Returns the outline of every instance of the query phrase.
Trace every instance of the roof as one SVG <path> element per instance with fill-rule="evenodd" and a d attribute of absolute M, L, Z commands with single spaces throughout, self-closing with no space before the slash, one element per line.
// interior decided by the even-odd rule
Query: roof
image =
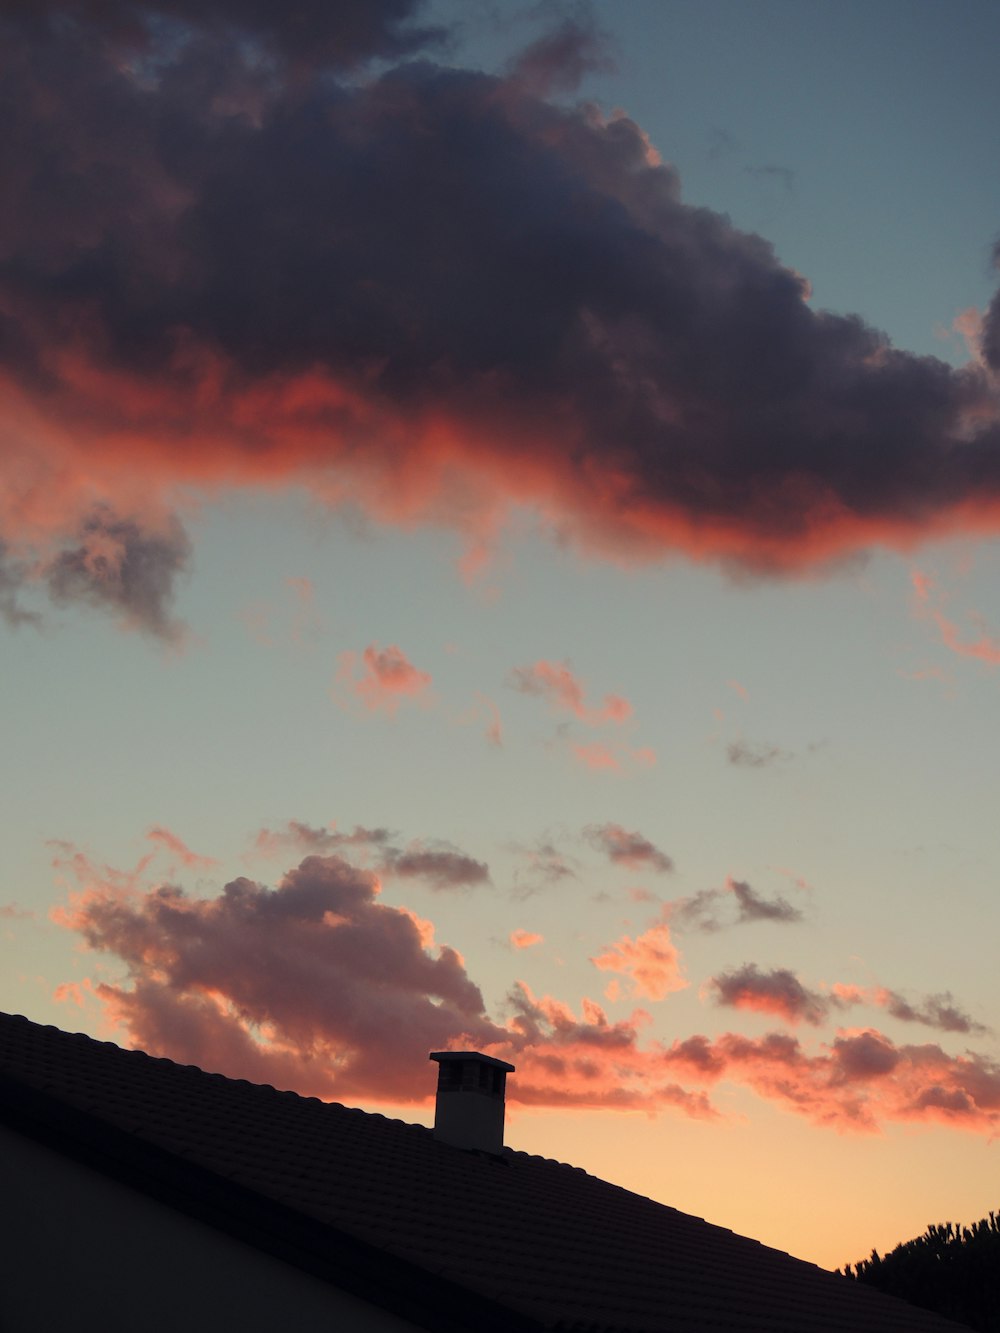
<path fill-rule="evenodd" d="M 438 1143 L 427 1128 L 214 1074 L 0 1014 L 0 1115 L 9 1125 L 431 1330 L 560 1330 L 564 1333 L 943 1333 L 959 1326 L 731 1232 L 591 1176 L 581 1169 L 507 1149 L 495 1157 Z"/>

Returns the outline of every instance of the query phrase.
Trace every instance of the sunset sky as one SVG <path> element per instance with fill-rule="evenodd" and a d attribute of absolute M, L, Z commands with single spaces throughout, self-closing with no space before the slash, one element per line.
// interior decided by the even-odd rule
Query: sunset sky
<path fill-rule="evenodd" d="M 1000 714 L 999 8 L 989 1 L 597 0 L 588 6 L 481 0 L 308 0 L 295 6 L 220 0 L 0 0 L 4 192 L 0 193 L 0 618 L 5 673 L 3 874 L 0 880 L 0 1008 L 222 1072 L 427 1123 L 435 1073 L 428 1051 L 473 1046 L 510 1061 L 507 1139 L 832 1268 L 948 1219 L 969 1222 L 1000 1204 L 1000 864 L 996 738 Z"/>

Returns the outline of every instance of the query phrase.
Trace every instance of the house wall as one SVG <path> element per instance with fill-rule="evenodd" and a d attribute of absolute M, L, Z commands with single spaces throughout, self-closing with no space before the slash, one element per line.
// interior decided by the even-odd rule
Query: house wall
<path fill-rule="evenodd" d="M 70 1159 L 0 1125 L 0 1328 L 5 1333 L 39 1333 L 43 1330 L 113 1333 L 219 1333 L 230 1329 L 248 1333 L 412 1333 L 417 1326 L 393 1316 Z"/>

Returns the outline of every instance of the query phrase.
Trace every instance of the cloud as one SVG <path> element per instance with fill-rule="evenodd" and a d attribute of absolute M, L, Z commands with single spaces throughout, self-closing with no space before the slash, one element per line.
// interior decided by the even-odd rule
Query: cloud
<path fill-rule="evenodd" d="M 991 1030 L 974 1020 L 958 1004 L 950 993 L 932 995 L 916 1002 L 908 1000 L 897 992 L 881 986 L 867 988 L 836 983 L 825 992 L 807 988 L 792 971 L 782 968 L 763 971 L 751 963 L 731 971 L 720 973 L 706 982 L 706 992 L 719 1005 L 776 1015 L 791 1023 L 803 1021 L 816 1027 L 827 1020 L 831 1013 L 862 1005 L 880 1007 L 900 1021 L 919 1024 L 946 1032 L 968 1035 L 985 1035 Z"/>
<path fill-rule="evenodd" d="M 482 998 L 453 948 L 432 946 L 432 929 L 404 909 L 380 904 L 377 878 L 335 856 L 310 856 L 286 874 L 273 890 L 244 878 L 230 882 L 218 898 L 194 898 L 171 884 L 133 893 L 100 883 L 75 896 L 56 918 L 80 934 L 90 948 L 115 955 L 127 968 L 129 985 L 99 984 L 96 992 L 108 1012 L 144 1050 L 186 1058 L 218 1071 L 292 1087 L 315 1095 L 413 1098 L 428 1050 L 442 1048 L 463 1035 L 479 1046 L 504 1036 L 485 1016 Z"/>
<path fill-rule="evenodd" d="M 33 911 L 26 909 L 20 907 L 17 902 L 12 902 L 8 903 L 0 903 L 0 920 L 22 920 L 31 919 L 34 915 Z"/>
<path fill-rule="evenodd" d="M 764 920 L 791 924 L 800 922 L 805 918 L 802 911 L 779 894 L 769 899 L 757 892 L 748 882 L 727 877 L 724 888 L 702 890 L 691 897 L 677 900 L 667 905 L 666 909 L 671 920 L 679 927 L 696 929 L 706 932 L 714 932 L 724 928 Z M 735 918 L 727 911 L 719 912 L 735 899 L 737 907 Z"/>
<path fill-rule="evenodd" d="M 407 55 L 439 37 L 439 29 L 406 26 L 420 6 L 420 0 L 340 0 L 332 6 L 322 0 L 307 0 L 290 8 L 235 0 L 33 0 L 21 8 L 36 27 L 58 14 L 95 27 L 109 41 L 142 50 L 155 39 L 157 29 L 165 24 L 172 37 L 195 29 L 210 37 L 251 40 L 264 46 L 272 54 L 297 62 L 321 63 L 348 68 L 377 57 L 389 59 Z"/>
<path fill-rule="evenodd" d="M 543 98 L 553 93 L 565 93 L 575 91 L 585 75 L 592 72 L 606 72 L 615 68 L 606 34 L 598 30 L 591 16 L 564 19 L 522 51 L 511 64 L 510 77 L 528 94 Z"/>
<path fill-rule="evenodd" d="M 788 193 L 792 191 L 796 185 L 798 173 L 794 169 L 777 165 L 762 165 L 758 166 L 744 166 L 744 172 L 760 179 L 769 179 L 780 182 Z"/>
<path fill-rule="evenodd" d="M 384 873 L 406 878 L 418 878 L 426 880 L 432 889 L 439 890 L 470 887 L 490 882 L 489 866 L 461 852 L 449 844 L 441 842 L 426 844 L 418 842 L 413 844 L 406 850 L 387 849 L 381 868 Z"/>
<path fill-rule="evenodd" d="M 730 764 L 740 767 L 762 768 L 779 761 L 792 759 L 794 755 L 777 747 L 766 743 L 751 743 L 741 739 L 727 745 L 727 757 Z"/>
<path fill-rule="evenodd" d="M 649 1114 L 668 1107 L 697 1119 L 715 1119 L 719 1116 L 703 1092 L 686 1090 L 669 1076 L 659 1046 L 642 1047 L 639 1032 L 650 1016 L 638 1009 L 628 1018 L 611 1024 L 601 1005 L 584 998 L 579 1016 L 565 1003 L 548 995 L 538 996 L 522 981 L 508 995 L 510 1042 L 505 1049 L 518 1071 L 508 1086 L 508 1098 L 526 1105 L 584 1109 L 644 1110 Z"/>
<path fill-rule="evenodd" d="M 943 613 L 942 606 L 948 599 L 939 589 L 935 578 L 914 567 L 911 571 L 911 582 L 914 590 L 913 605 L 916 616 L 920 619 L 931 620 L 937 627 L 942 643 L 956 655 L 980 660 L 992 666 L 1000 665 L 1000 640 L 988 632 L 982 615 L 974 611 L 968 613 L 968 617 L 976 627 L 979 636 L 974 638 L 963 638 L 959 625 Z"/>
<path fill-rule="evenodd" d="M 504 1023 L 491 1019 L 459 953 L 435 942 L 433 925 L 407 909 L 381 903 L 377 878 L 336 856 L 308 856 L 272 889 L 240 877 L 213 898 L 190 895 L 177 885 L 142 883 L 141 869 L 117 872 L 96 865 L 69 845 L 59 847 L 60 861 L 83 885 L 51 916 L 124 970 L 122 980 L 66 983 L 63 999 L 100 1004 L 106 1018 L 134 1044 L 154 1054 L 311 1095 L 394 1102 L 427 1100 L 426 1051 L 472 1045 L 518 1065 L 508 1095 L 527 1105 L 656 1111 L 667 1108 L 704 1119 L 718 1115 L 702 1088 L 727 1079 L 786 1109 L 837 1129 L 874 1130 L 884 1121 L 936 1122 L 992 1135 L 1000 1124 L 1000 1064 L 972 1052 L 953 1057 L 934 1044 L 899 1046 L 873 1028 L 845 1029 L 810 1051 L 790 1034 L 690 1036 L 668 1044 L 642 1038 L 650 1016 L 640 1009 L 613 1024 L 598 1003 L 585 997 L 578 1013 L 553 996 L 536 996 L 522 981 L 510 991 Z M 602 954 L 605 969 L 616 972 L 636 991 L 658 996 L 682 985 L 669 937 L 656 925 L 635 939 L 626 937 Z"/>
<path fill-rule="evenodd" d="M 207 869 L 219 864 L 216 859 L 194 853 L 178 836 L 162 825 L 155 825 L 146 832 L 146 838 L 164 849 L 173 857 L 186 867 L 194 869 Z"/>
<path fill-rule="evenodd" d="M 177 519 L 167 519 L 162 530 L 142 529 L 134 519 L 122 519 L 103 507 L 91 514 L 82 524 L 73 544 L 47 560 L 38 572 L 56 604 L 82 603 L 111 613 L 121 629 L 142 631 L 172 643 L 181 642 L 184 628 L 170 613 L 177 575 L 187 568 L 191 544 Z"/>
<path fill-rule="evenodd" d="M 908 999 L 895 990 L 880 986 L 865 988 L 837 984 L 832 989 L 832 997 L 842 1008 L 852 1004 L 866 1004 L 881 1007 L 899 1021 L 918 1024 L 943 1031 L 968 1035 L 984 1035 L 992 1031 L 987 1026 L 973 1019 L 958 1003 L 949 991 L 930 995 L 915 1001 Z"/>
<path fill-rule="evenodd" d="M 668 924 L 657 922 L 635 938 L 625 936 L 590 960 L 600 970 L 618 973 L 626 977 L 634 995 L 657 1001 L 665 998 L 667 994 L 686 987 L 688 983 L 684 977 L 679 954 L 672 941 Z"/>
<path fill-rule="evenodd" d="M 757 893 L 749 883 L 728 877 L 726 883 L 726 890 L 736 898 L 739 912 L 738 923 L 764 920 L 794 923 L 803 920 L 803 912 L 779 895 L 768 899 Z"/>
<path fill-rule="evenodd" d="M 163 516 L 183 496 L 230 488 L 306 488 L 327 504 L 352 503 L 380 522 L 454 526 L 472 546 L 517 507 L 531 506 L 557 539 L 627 564 L 680 552 L 697 561 L 774 576 L 821 568 L 871 546 L 902 548 L 955 531 L 995 532 L 1000 524 L 1000 427 L 988 372 L 903 353 L 860 319 L 811 308 L 804 279 L 780 264 L 768 242 L 681 198 L 679 178 L 628 116 L 543 99 L 598 60 L 584 29 L 557 29 L 502 77 L 410 60 L 355 79 L 336 76 L 375 56 L 387 62 L 416 51 L 434 34 L 408 25 L 415 8 L 405 0 L 273 7 L 228 0 L 7 5 L 0 38 L 7 102 L 24 110 L 11 125 L 0 230 L 5 256 L 0 398 L 8 464 L 0 506 L 0 534 L 15 565 L 51 570 L 50 591 L 112 612 L 121 625 L 170 635 L 170 595 L 187 557 L 186 539 Z M 983 321 L 983 357 L 1000 369 L 1000 309 L 995 299 Z M 97 547 L 117 544 L 124 554 L 99 559 Z"/>
<path fill-rule="evenodd" d="M 542 839 L 533 847 L 525 847 L 515 844 L 511 847 L 526 863 L 523 867 L 519 867 L 514 871 L 515 896 L 525 897 L 538 890 L 541 885 L 551 885 L 568 878 L 577 878 L 576 866 L 551 841 Z"/>
<path fill-rule="evenodd" d="M 521 928 L 517 928 L 509 934 L 509 942 L 515 950 L 524 950 L 542 943 L 544 938 L 541 934 Z"/>
<path fill-rule="evenodd" d="M 642 747 L 634 749 L 620 745 L 612 747 L 599 742 L 591 743 L 571 743 L 570 752 L 576 762 L 591 771 L 602 772 L 623 773 L 628 767 L 647 768 L 656 764 L 656 752 L 650 747 Z"/>
<path fill-rule="evenodd" d="M 350 650 L 340 654 L 337 676 L 338 683 L 347 687 L 372 712 L 382 711 L 393 717 L 402 701 L 419 699 L 425 696 L 431 684 L 431 675 L 415 667 L 399 647 L 392 645 L 380 650 L 377 644 L 371 644 L 364 651 L 360 658 L 361 676 L 355 679 L 358 655 Z"/>
<path fill-rule="evenodd" d="M 664 1053 L 663 1066 L 688 1080 L 711 1084 L 723 1079 L 748 1085 L 761 1096 L 818 1124 L 844 1130 L 876 1132 L 883 1121 L 935 1122 L 987 1134 L 995 1133 L 1000 1117 L 1000 1064 L 975 1052 L 953 1057 L 934 1044 L 896 1046 L 887 1036 L 874 1029 L 840 1030 L 831 1042 L 811 1053 L 791 1034 L 771 1033 L 752 1039 L 728 1032 L 714 1039 L 699 1035 L 677 1041 Z"/>
<path fill-rule="evenodd" d="M 369 854 L 375 859 L 374 869 L 378 874 L 425 880 L 435 890 L 470 887 L 489 882 L 489 866 L 462 852 L 452 844 L 438 839 L 416 840 L 403 849 L 394 842 L 395 835 L 385 827 L 367 828 L 357 824 L 351 832 L 339 832 L 334 825 L 323 828 L 315 828 L 301 821 L 289 820 L 282 830 L 263 828 L 255 836 L 254 851 L 269 858 L 290 848 L 322 856 L 334 854 Z"/>
<path fill-rule="evenodd" d="M 635 871 L 647 869 L 663 874 L 674 870 L 673 860 L 637 831 L 628 832 L 621 825 L 610 823 L 601 825 L 589 825 L 584 831 L 584 836 L 599 850 L 604 852 L 613 863 Z"/>
<path fill-rule="evenodd" d="M 514 690 L 546 699 L 555 711 L 567 711 L 589 726 L 599 726 L 611 723 L 622 723 L 632 715 L 632 706 L 623 696 L 611 694 L 605 696 L 600 708 L 589 707 L 585 701 L 584 683 L 574 675 L 568 664 L 540 660 L 530 666 L 514 668 L 508 673 L 507 684 Z"/>
<path fill-rule="evenodd" d="M 792 1023 L 802 1021 L 817 1026 L 826 1019 L 829 1008 L 829 1000 L 820 993 L 808 990 L 790 970 L 774 969 L 764 973 L 751 963 L 733 971 L 721 973 L 711 978 L 707 984 L 707 991 L 718 1005 L 776 1015 Z"/>
<path fill-rule="evenodd" d="M 357 824 L 351 833 L 338 832 L 334 825 L 323 828 L 316 828 L 297 820 L 288 820 L 283 829 L 275 830 L 261 828 L 254 838 L 254 851 L 260 855 L 271 857 L 289 848 L 322 855 L 348 848 L 381 847 L 388 844 L 393 835 L 387 828 L 368 829 Z"/>
<path fill-rule="evenodd" d="M 495 702 L 487 697 L 483 696 L 483 703 L 488 711 L 490 719 L 484 734 L 489 742 L 496 747 L 503 747 L 503 732 L 500 712 Z"/>

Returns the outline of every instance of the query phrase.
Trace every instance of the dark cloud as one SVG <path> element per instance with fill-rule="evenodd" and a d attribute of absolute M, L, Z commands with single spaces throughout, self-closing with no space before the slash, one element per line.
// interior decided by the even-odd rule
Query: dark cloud
<path fill-rule="evenodd" d="M 797 173 L 794 169 L 777 165 L 761 165 L 757 166 L 745 166 L 744 171 L 748 174 L 761 179 L 772 179 L 780 182 L 787 191 L 791 191 L 795 186 L 797 178 Z"/>
<path fill-rule="evenodd" d="M 721 973 L 710 979 L 708 989 L 716 1004 L 725 1006 L 777 1015 L 791 1022 L 803 1021 L 815 1026 L 825 1021 L 829 1008 L 829 1001 L 824 995 L 806 988 L 789 969 L 774 969 L 764 972 L 752 963 L 732 971 Z"/>
<path fill-rule="evenodd" d="M 255 837 L 254 848 L 258 852 L 268 857 L 290 847 L 320 855 L 350 853 L 352 849 L 372 851 L 376 857 L 376 869 L 380 874 L 425 880 L 434 890 L 465 888 L 490 882 L 488 865 L 467 855 L 451 844 L 441 840 L 418 841 L 403 849 L 396 845 L 393 832 L 383 827 L 367 828 L 357 824 L 351 832 L 340 832 L 335 827 L 315 828 L 301 821 L 289 820 L 282 829 L 262 828 Z"/>
<path fill-rule="evenodd" d="M 994 529 L 1000 500 L 1000 429 L 985 372 L 897 351 L 860 319 L 812 309 L 803 279 L 779 263 L 768 243 L 681 199 L 678 180 L 627 116 L 549 103 L 530 91 L 527 73 L 582 69 L 590 58 L 578 39 L 554 34 L 506 78 L 412 62 L 357 83 L 287 71 L 224 34 L 236 25 L 272 50 L 341 64 L 413 48 L 407 2 L 271 5 L 262 0 L 162 0 L 156 12 L 199 29 L 198 40 L 178 40 L 176 25 L 144 25 L 151 8 L 122 0 L 8 4 L 0 17 L 0 109 L 5 125 L 0 231 L 0 361 L 7 426 L 35 414 L 30 473 L 13 469 L 20 490 L 0 511 L 0 533 L 12 548 L 28 537 L 20 513 L 27 494 L 50 486 L 49 542 L 64 547 L 97 493 L 120 523 L 139 522 L 138 488 L 167 503 L 178 487 L 305 484 L 347 495 L 382 520 L 451 522 L 471 536 L 492 530 L 509 503 L 534 504 L 560 536 L 620 558 L 650 558 L 677 550 L 730 567 L 778 573 L 818 566 L 874 543 L 903 544 L 971 522 Z M 124 60 L 105 47 L 108 30 L 138 24 L 147 36 L 142 59 Z M 72 558 L 60 563 L 62 586 L 102 606 L 109 597 Z M 986 354 L 999 366 L 996 306 L 987 320 Z"/>
<path fill-rule="evenodd" d="M 403 851 L 393 851 L 387 858 L 384 865 L 385 872 L 406 878 L 419 878 L 425 880 L 433 889 L 440 890 L 471 887 L 490 882 L 489 867 L 446 843 L 435 843 L 428 846 L 418 845 Z"/>
<path fill-rule="evenodd" d="M 423 4 L 423 0 L 298 0 L 292 5 L 273 4 L 270 0 L 0 0 L 0 14 L 37 31 L 52 30 L 69 20 L 92 29 L 114 41 L 146 50 L 153 47 L 165 24 L 174 24 L 181 33 L 194 31 L 227 40 L 254 39 L 273 52 L 305 63 L 350 67 L 377 56 L 389 60 L 410 54 L 443 35 L 439 28 L 407 26 Z"/>
<path fill-rule="evenodd" d="M 321 855 L 351 847 L 379 847 L 387 845 L 394 835 L 390 830 L 383 828 L 368 829 L 357 824 L 350 833 L 338 832 L 335 827 L 316 828 L 298 820 L 288 820 L 283 828 L 276 830 L 265 828 L 259 829 L 254 842 L 255 849 L 265 855 L 271 855 L 285 848 L 291 847 Z"/>
<path fill-rule="evenodd" d="M 690 928 L 708 932 L 714 932 L 727 927 L 763 920 L 786 923 L 798 923 L 804 919 L 804 912 L 779 894 L 769 899 L 760 894 L 747 882 L 728 877 L 724 889 L 701 890 L 691 897 L 675 901 L 666 907 L 670 920 L 680 928 Z M 725 909 L 733 899 L 738 906 L 735 917 Z"/>
<path fill-rule="evenodd" d="M 191 544 L 177 519 L 168 520 L 162 531 L 141 528 L 137 522 L 100 510 L 84 522 L 77 544 L 60 552 L 44 567 L 44 578 L 54 602 L 65 604 L 80 602 L 110 612 L 123 629 L 137 629 L 167 640 L 177 640 L 182 632 L 181 624 L 170 615 L 176 576 L 187 567 Z"/>
<path fill-rule="evenodd" d="M 987 363 L 995 373 L 1000 374 L 1000 291 L 994 297 L 986 312 L 982 334 L 982 350 Z M 993 246 L 993 263 L 995 268 L 1000 270 L 1000 238 Z"/>
<path fill-rule="evenodd" d="M 666 874 L 674 869 L 674 861 L 638 831 L 627 831 L 620 825 L 609 823 L 602 825 L 590 825 L 584 831 L 584 835 L 593 846 L 607 855 L 613 863 L 634 871 L 649 870 Z"/>
<path fill-rule="evenodd" d="M 872 994 L 874 1001 L 886 1009 L 889 1014 L 901 1021 L 917 1023 L 947 1032 L 982 1035 L 990 1031 L 988 1027 L 974 1020 L 960 1007 L 951 994 L 947 992 L 928 996 L 915 1004 L 897 992 L 879 987 Z"/>
<path fill-rule="evenodd" d="M 526 92 L 538 97 L 575 91 L 586 74 L 593 72 L 606 72 L 615 68 L 607 35 L 597 28 L 592 16 L 567 18 L 544 34 L 522 51 L 512 63 L 510 73 L 513 80 Z"/>
<path fill-rule="evenodd" d="M 762 768 L 778 761 L 790 759 L 794 757 L 791 753 L 766 743 L 754 743 L 738 740 L 727 745 L 727 757 L 730 764 L 741 767 Z"/>
<path fill-rule="evenodd" d="M 727 890 L 734 895 L 738 904 L 739 914 L 738 919 L 739 923 L 764 920 L 792 923 L 802 921 L 803 912 L 780 895 L 768 899 L 757 893 L 748 882 L 730 879 L 727 882 Z"/>

